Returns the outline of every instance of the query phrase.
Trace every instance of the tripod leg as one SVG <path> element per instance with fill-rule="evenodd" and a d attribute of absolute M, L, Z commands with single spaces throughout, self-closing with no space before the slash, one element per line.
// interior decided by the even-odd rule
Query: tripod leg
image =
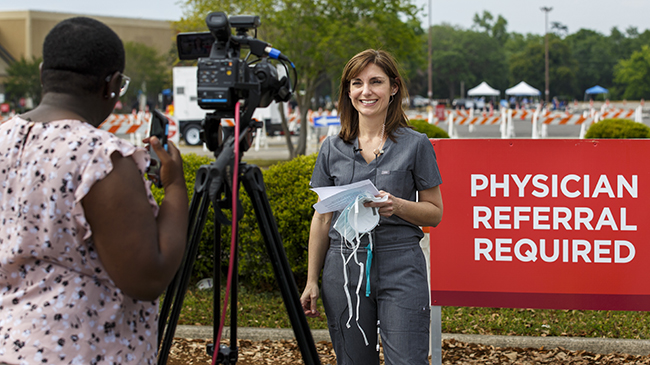
<path fill-rule="evenodd" d="M 266 244 L 276 278 L 280 287 L 284 302 L 304 361 L 306 365 L 320 364 L 319 358 L 310 329 L 300 303 L 300 299 L 294 277 L 289 265 L 279 232 L 268 200 L 262 175 L 260 169 L 256 166 L 250 166 L 246 165 L 242 181 L 245 189 L 251 199 L 261 232 Z"/>
<path fill-rule="evenodd" d="M 165 292 L 165 298 L 159 312 L 159 322 L 158 347 L 160 347 L 164 333 L 163 329 L 165 328 L 167 319 L 175 296 L 177 291 L 182 270 L 182 266 L 177 272 Z M 195 230 L 194 225 L 196 222 L 196 218 L 202 195 L 199 193 L 194 194 L 190 204 L 189 211 L 188 238 Z M 188 240 L 188 244 L 184 256 L 183 263 L 187 257 L 190 246 L 192 241 Z"/>
<path fill-rule="evenodd" d="M 173 303 L 167 327 L 160 325 L 164 320 L 163 316 L 159 320 L 159 338 L 163 338 L 162 345 L 159 349 L 158 364 L 163 365 L 166 363 L 172 343 L 187 288 L 198 249 L 201 233 L 203 229 L 207 215 L 210 200 L 206 191 L 196 191 L 192 199 L 191 210 L 188 238 L 188 243 L 182 265 L 174 280 L 175 288 L 172 288 L 171 293 L 167 293 L 163 306 L 165 316 L 169 309 L 168 300 L 173 300 Z M 197 212 L 197 215 L 192 215 L 192 212 Z M 164 336 L 162 333 L 164 328 Z"/>

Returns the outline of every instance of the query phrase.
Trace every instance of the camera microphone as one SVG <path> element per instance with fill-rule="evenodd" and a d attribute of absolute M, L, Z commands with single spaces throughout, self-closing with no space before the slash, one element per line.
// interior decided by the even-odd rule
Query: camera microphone
<path fill-rule="evenodd" d="M 249 46 L 251 53 L 259 57 L 268 56 L 274 59 L 278 59 L 290 62 L 290 60 L 278 50 L 272 47 L 269 43 L 256 39 L 235 36 L 233 37 L 239 44 L 246 44 Z"/>

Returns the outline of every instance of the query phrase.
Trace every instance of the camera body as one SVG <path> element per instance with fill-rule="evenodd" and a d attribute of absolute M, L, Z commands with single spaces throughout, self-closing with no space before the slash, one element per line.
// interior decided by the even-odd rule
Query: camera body
<path fill-rule="evenodd" d="M 255 108 L 268 106 L 272 101 L 282 102 L 290 99 L 292 90 L 285 61 L 291 62 L 285 56 L 265 42 L 248 35 L 249 31 L 258 27 L 261 23 L 259 16 L 234 16 L 228 17 L 222 12 L 211 12 L 205 20 L 210 32 L 198 33 L 180 33 L 177 37 L 177 46 L 180 60 L 198 59 L 197 82 L 198 105 L 203 109 L 215 111 L 211 115 L 207 115 L 203 123 L 203 139 L 211 150 L 211 146 L 219 143 L 211 140 L 211 135 L 222 134 L 212 124 L 220 124 L 220 118 L 234 118 L 235 103 L 243 100 L 240 121 L 249 124 Z M 276 58 L 282 63 L 287 71 L 287 75 L 279 78 L 277 68 L 269 62 L 269 58 Z M 251 61 L 241 58 L 241 47 L 250 48 L 250 54 L 258 56 Z M 232 34 L 231 28 L 236 29 L 236 34 Z M 217 138 L 222 140 L 223 136 Z"/>

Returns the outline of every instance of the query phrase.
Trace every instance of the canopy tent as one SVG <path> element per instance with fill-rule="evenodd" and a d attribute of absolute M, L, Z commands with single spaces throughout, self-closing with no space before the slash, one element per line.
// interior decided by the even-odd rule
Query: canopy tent
<path fill-rule="evenodd" d="M 482 83 L 475 87 L 469 90 L 468 89 L 467 95 L 470 96 L 500 96 L 500 91 L 495 89 L 490 86 L 484 81 Z"/>
<path fill-rule="evenodd" d="M 526 82 L 522 81 L 513 87 L 506 90 L 506 95 L 519 96 L 540 96 L 541 92 L 526 83 Z"/>
<path fill-rule="evenodd" d="M 604 94 L 608 93 L 608 90 L 598 85 L 595 86 L 590 88 L 585 91 L 586 94 Z"/>

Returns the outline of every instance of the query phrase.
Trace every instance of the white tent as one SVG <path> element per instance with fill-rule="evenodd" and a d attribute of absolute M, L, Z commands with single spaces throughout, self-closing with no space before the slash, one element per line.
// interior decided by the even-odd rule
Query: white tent
<path fill-rule="evenodd" d="M 469 90 L 468 89 L 467 95 L 470 96 L 498 96 L 500 95 L 500 91 L 495 89 L 490 86 L 484 81 L 482 83 L 475 87 Z"/>
<path fill-rule="evenodd" d="M 520 83 L 513 87 L 506 90 L 506 95 L 521 96 L 540 96 L 541 92 L 526 83 L 527 82 L 522 81 Z"/>

